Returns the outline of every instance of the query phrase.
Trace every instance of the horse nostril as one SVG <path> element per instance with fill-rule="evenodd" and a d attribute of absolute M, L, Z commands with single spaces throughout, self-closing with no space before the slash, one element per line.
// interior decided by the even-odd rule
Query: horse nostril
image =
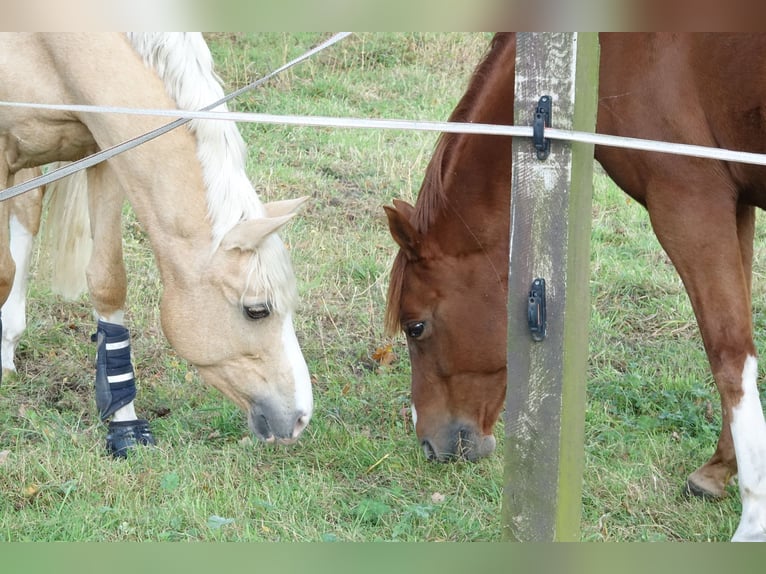
<path fill-rule="evenodd" d="M 437 458 L 436 452 L 431 443 L 427 440 L 423 440 L 421 443 L 424 452 L 427 460 L 432 461 Z"/>
<path fill-rule="evenodd" d="M 251 413 L 250 419 L 251 425 L 251 430 L 262 440 L 266 442 L 273 442 L 275 438 L 267 418 L 262 414 L 255 414 Z"/>
<path fill-rule="evenodd" d="M 307 426 L 309 422 L 310 418 L 308 415 L 302 414 L 304 415 L 300 415 L 296 421 L 294 429 L 292 434 L 292 438 L 297 438 Z"/>

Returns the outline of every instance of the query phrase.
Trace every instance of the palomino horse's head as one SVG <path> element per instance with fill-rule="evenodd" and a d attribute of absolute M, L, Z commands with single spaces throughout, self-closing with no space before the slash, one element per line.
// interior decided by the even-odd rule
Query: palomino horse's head
<path fill-rule="evenodd" d="M 506 316 L 496 310 L 505 308 L 507 278 L 501 264 L 499 275 L 493 272 L 494 266 L 487 251 L 448 253 L 439 247 L 437 235 L 421 233 L 412 223 L 413 207 L 396 199 L 394 207 L 385 206 L 391 232 L 400 248 L 392 269 L 388 300 L 387 325 L 389 332 L 402 329 L 406 336 L 411 363 L 412 414 L 418 438 L 428 459 L 440 461 L 463 458 L 474 460 L 490 454 L 496 448 L 493 427 L 503 407 L 506 387 Z M 502 262 L 502 250 L 507 255 L 507 247 L 502 247 L 499 257 Z"/>
<path fill-rule="evenodd" d="M 309 423 L 313 408 L 310 376 L 293 328 L 293 313 L 297 304 L 296 282 L 285 247 L 276 233 L 293 215 L 302 199 L 265 205 L 267 216 L 241 222 L 225 235 L 210 260 L 200 272 L 199 284 L 184 286 L 166 285 L 162 303 L 163 330 L 174 348 L 198 369 L 204 381 L 218 389 L 246 412 L 250 429 L 261 440 L 283 444 L 293 443 Z"/>

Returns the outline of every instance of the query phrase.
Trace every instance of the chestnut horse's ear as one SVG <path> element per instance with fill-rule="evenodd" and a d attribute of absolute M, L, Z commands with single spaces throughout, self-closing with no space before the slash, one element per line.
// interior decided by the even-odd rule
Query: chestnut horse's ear
<path fill-rule="evenodd" d="M 414 215 L 415 209 L 411 204 L 406 201 L 399 199 L 393 199 L 393 203 L 395 208 L 410 222 L 414 219 Z"/>
<path fill-rule="evenodd" d="M 387 206 L 383 206 L 387 216 L 390 233 L 405 255 L 410 260 L 417 260 L 420 256 L 420 245 L 421 235 L 414 227 L 411 222 L 411 218 L 414 212 L 413 206 L 406 202 L 401 200 L 394 200 L 394 207 Z"/>
<path fill-rule="evenodd" d="M 265 217 L 244 221 L 239 223 L 224 236 L 221 243 L 221 248 L 226 250 L 231 249 L 239 249 L 243 251 L 253 251 L 268 236 L 277 231 L 289 221 L 294 216 L 294 212 L 289 214 L 276 217 Z"/>

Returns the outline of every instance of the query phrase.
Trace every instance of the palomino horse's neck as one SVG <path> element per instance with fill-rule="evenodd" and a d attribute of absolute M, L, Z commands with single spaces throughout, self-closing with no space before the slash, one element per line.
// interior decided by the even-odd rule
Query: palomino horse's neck
<path fill-rule="evenodd" d="M 416 206 L 414 224 L 421 232 L 429 231 L 429 235 L 440 245 L 452 245 L 459 251 L 465 248 L 471 250 L 486 237 L 497 237 L 497 233 L 487 233 L 486 226 L 493 221 L 503 222 L 503 218 L 486 217 L 499 209 L 508 209 L 509 191 L 506 187 L 511 166 L 511 139 L 506 137 L 445 133 L 440 139 L 426 173 Z M 511 125 L 513 120 L 515 49 L 515 35 L 498 33 L 484 59 L 473 74 L 466 92 L 450 117 L 450 121 Z M 459 247 L 457 234 L 462 229 L 468 244 Z M 462 226 L 455 225 L 456 219 L 462 222 Z"/>
<path fill-rule="evenodd" d="M 240 222 L 265 216 L 265 209 L 245 171 L 246 149 L 245 143 L 235 122 L 193 120 L 188 124 L 197 141 L 197 155 L 201 165 L 205 183 L 209 220 L 212 225 L 212 250 L 217 249 L 225 235 Z M 154 70 L 162 80 L 168 93 L 181 109 L 197 110 L 221 99 L 224 94 L 218 77 L 214 72 L 211 52 L 200 33 L 128 33 L 129 39 L 146 64 Z M 250 277 L 262 283 L 274 305 L 287 308 L 293 307 L 298 298 L 288 254 L 279 236 L 273 233 L 264 240 L 252 257 Z M 222 111 L 228 109 L 224 103 L 215 110 Z"/>
<path fill-rule="evenodd" d="M 240 221 L 264 216 L 264 208 L 245 172 L 246 146 L 235 122 L 192 120 L 188 126 L 197 139 L 197 154 L 201 163 L 208 195 L 208 208 L 213 228 L 214 247 L 218 245 L 225 234 Z M 222 98 L 224 94 L 220 81 L 214 71 L 212 57 L 208 47 L 200 34 L 186 33 L 128 33 L 131 43 L 144 60 L 162 79 L 169 94 L 181 109 L 198 110 Z M 228 107 L 224 103 L 215 111 L 226 111 Z"/>
<path fill-rule="evenodd" d="M 185 274 L 192 254 L 205 253 L 209 248 L 212 232 L 207 219 L 207 205 L 202 171 L 196 158 L 196 143 L 187 130 L 175 130 L 111 159 L 109 164 L 149 236 L 161 273 Z M 58 73 L 50 80 L 52 97 L 64 103 L 107 103 L 111 105 L 142 108 L 175 108 L 176 104 L 167 94 L 164 86 L 156 74 L 147 69 L 123 34 L 100 34 L 97 42 L 103 49 L 93 50 L 94 37 L 91 33 L 37 36 L 40 47 L 40 59 L 46 58 Z M 167 121 L 161 118 L 112 114 L 75 114 L 75 119 L 85 125 L 98 146 L 104 148 L 154 129 Z M 41 96 L 32 94 L 27 96 L 33 101 Z"/>

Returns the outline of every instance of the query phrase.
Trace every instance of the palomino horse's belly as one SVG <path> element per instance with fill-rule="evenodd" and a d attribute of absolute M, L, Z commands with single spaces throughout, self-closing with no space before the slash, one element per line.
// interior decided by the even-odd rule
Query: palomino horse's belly
<path fill-rule="evenodd" d="M 20 169 L 37 166 L 56 161 L 72 161 L 91 153 L 96 149 L 92 134 L 73 113 L 12 107 L 0 107 L 0 152 L 9 172 L 14 173 Z M 72 103 L 77 99 L 66 86 L 66 82 L 72 80 L 71 74 L 62 79 L 55 66 L 50 46 L 46 46 L 42 36 L 35 34 L 0 34 L 0 100 L 6 101 L 52 103 Z"/>
<path fill-rule="evenodd" d="M 94 152 L 97 146 L 90 132 L 82 123 L 70 117 L 53 117 L 49 115 L 19 117 L 15 122 L 12 114 L 7 114 L 0 118 L 0 150 L 10 173 L 14 173 L 20 169 L 38 166 L 57 161 L 74 161 Z"/>

